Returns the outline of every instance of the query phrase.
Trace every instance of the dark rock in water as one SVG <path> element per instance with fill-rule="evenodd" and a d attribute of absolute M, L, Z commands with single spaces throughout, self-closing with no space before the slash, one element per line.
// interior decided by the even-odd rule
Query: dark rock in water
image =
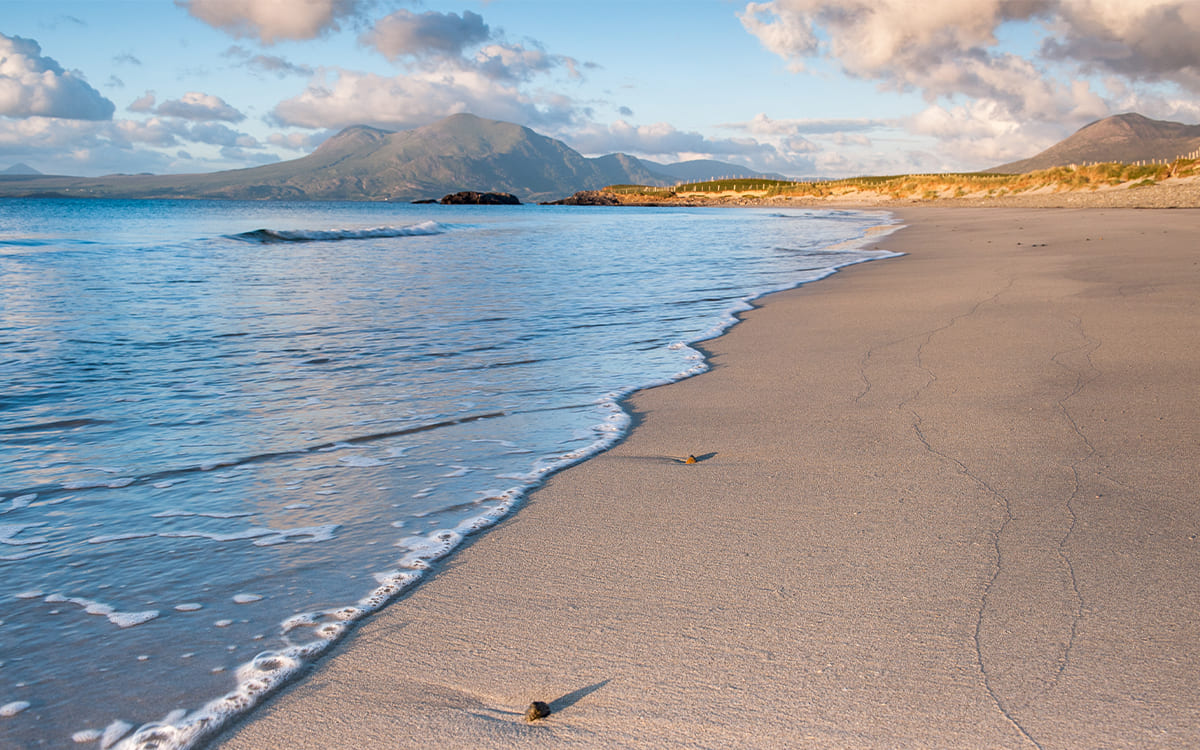
<path fill-rule="evenodd" d="M 429 199 L 418 199 L 411 202 L 413 204 L 435 204 L 438 202 L 437 199 L 427 198 Z"/>
<path fill-rule="evenodd" d="M 583 206 L 587 205 L 596 206 L 614 206 L 621 205 L 621 202 L 615 193 L 600 191 L 580 191 L 575 193 L 571 196 L 560 200 L 547 203 L 544 205 L 568 205 Z"/>
<path fill-rule="evenodd" d="M 520 205 L 520 201 L 516 196 L 506 193 L 484 193 L 473 191 L 463 191 L 442 197 L 440 203 L 446 205 Z"/>
<path fill-rule="evenodd" d="M 539 701 L 535 701 L 530 704 L 525 713 L 525 719 L 530 722 L 542 719 L 550 715 L 551 711 L 550 707 L 547 703 Z"/>

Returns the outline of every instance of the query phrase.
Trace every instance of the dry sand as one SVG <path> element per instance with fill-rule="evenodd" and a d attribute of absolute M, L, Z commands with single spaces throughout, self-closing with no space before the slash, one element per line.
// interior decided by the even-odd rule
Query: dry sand
<path fill-rule="evenodd" d="M 366 623 L 310 675 L 225 739 L 222 748 L 588 747 L 679 748 L 1200 748 L 1200 511 L 1196 475 L 1200 459 L 1200 211 L 933 209 L 900 210 L 909 227 L 879 243 L 909 256 L 858 266 L 801 289 L 772 296 L 730 333 L 708 345 L 715 368 L 701 377 L 636 394 L 637 427 L 622 445 L 549 480 L 514 517 L 476 540 L 415 592 Z M 530 725 L 520 717 L 534 699 L 549 702 L 554 714 Z M 693 466 L 671 460 L 691 452 L 702 459 Z"/>

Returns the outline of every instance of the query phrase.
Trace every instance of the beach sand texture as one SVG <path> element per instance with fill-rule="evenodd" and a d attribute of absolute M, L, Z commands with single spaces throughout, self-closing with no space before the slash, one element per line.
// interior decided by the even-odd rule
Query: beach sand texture
<path fill-rule="evenodd" d="M 898 211 L 909 227 L 879 243 L 908 256 L 857 266 L 818 283 L 772 296 L 727 335 L 706 345 L 715 368 L 705 375 L 633 396 L 636 425 L 628 439 L 608 452 L 553 477 L 513 517 L 461 550 L 428 582 L 363 625 L 312 673 L 221 740 L 222 748 L 504 747 L 755 748 L 1200 748 L 1200 325 L 1200 211 L 918 208 Z M 522 718 L 531 700 L 548 702 L 552 715 L 531 724 Z"/>

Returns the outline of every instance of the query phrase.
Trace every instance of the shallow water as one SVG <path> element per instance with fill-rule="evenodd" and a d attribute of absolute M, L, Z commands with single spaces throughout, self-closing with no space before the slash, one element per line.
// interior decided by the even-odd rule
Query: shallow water
<path fill-rule="evenodd" d="M 413 206 L 383 204 L 0 200 L 0 648 L 0 746 L 9 747 L 83 745 L 181 746 L 202 738 L 337 640 L 348 626 L 402 591 L 463 538 L 505 516 L 545 474 L 592 454 L 618 439 L 628 422 L 617 401 L 632 390 L 701 371 L 705 364 L 689 343 L 717 334 L 757 295 L 823 277 L 839 266 L 886 255 L 858 250 L 868 229 L 891 221 L 881 213 L 799 210 Z"/>

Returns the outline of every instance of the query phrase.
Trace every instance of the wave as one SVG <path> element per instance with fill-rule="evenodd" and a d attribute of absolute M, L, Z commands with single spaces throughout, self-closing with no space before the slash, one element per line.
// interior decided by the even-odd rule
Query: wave
<path fill-rule="evenodd" d="M 386 439 L 507 416 L 508 411 L 467 415 L 441 421 L 414 425 L 390 431 L 353 436 L 303 447 L 209 461 L 201 464 L 137 475 L 91 481 L 69 481 L 59 485 L 44 485 L 13 490 L 0 490 L 0 501 L 9 496 L 23 499 L 29 496 L 43 499 L 86 490 L 114 489 L 166 480 L 172 480 L 184 475 L 229 468 L 316 453 Z M 52 429 L 107 422 L 81 419 L 34 425 L 7 431 Z"/>
<path fill-rule="evenodd" d="M 52 244 L 53 240 L 37 239 L 14 238 L 10 239 L 0 239 L 0 246 L 31 247 L 39 247 Z"/>
<path fill-rule="evenodd" d="M 1 433 L 20 433 L 54 431 L 72 429 L 84 426 L 110 424 L 108 420 L 87 418 L 70 419 L 0 428 Z"/>
<path fill-rule="evenodd" d="M 96 241 L 72 238 L 48 238 L 44 237 L 36 238 L 8 237 L 10 238 L 0 238 L 0 247 L 22 247 L 37 248 L 51 246 L 90 245 L 101 244 Z"/>
<path fill-rule="evenodd" d="M 228 236 L 232 239 L 261 244 L 299 242 L 332 241 L 402 237 L 411 236 L 425 236 L 441 234 L 448 230 L 446 226 L 434 221 L 426 221 L 415 224 L 397 227 L 381 227 L 358 229 L 290 230 L 259 229 Z"/>

